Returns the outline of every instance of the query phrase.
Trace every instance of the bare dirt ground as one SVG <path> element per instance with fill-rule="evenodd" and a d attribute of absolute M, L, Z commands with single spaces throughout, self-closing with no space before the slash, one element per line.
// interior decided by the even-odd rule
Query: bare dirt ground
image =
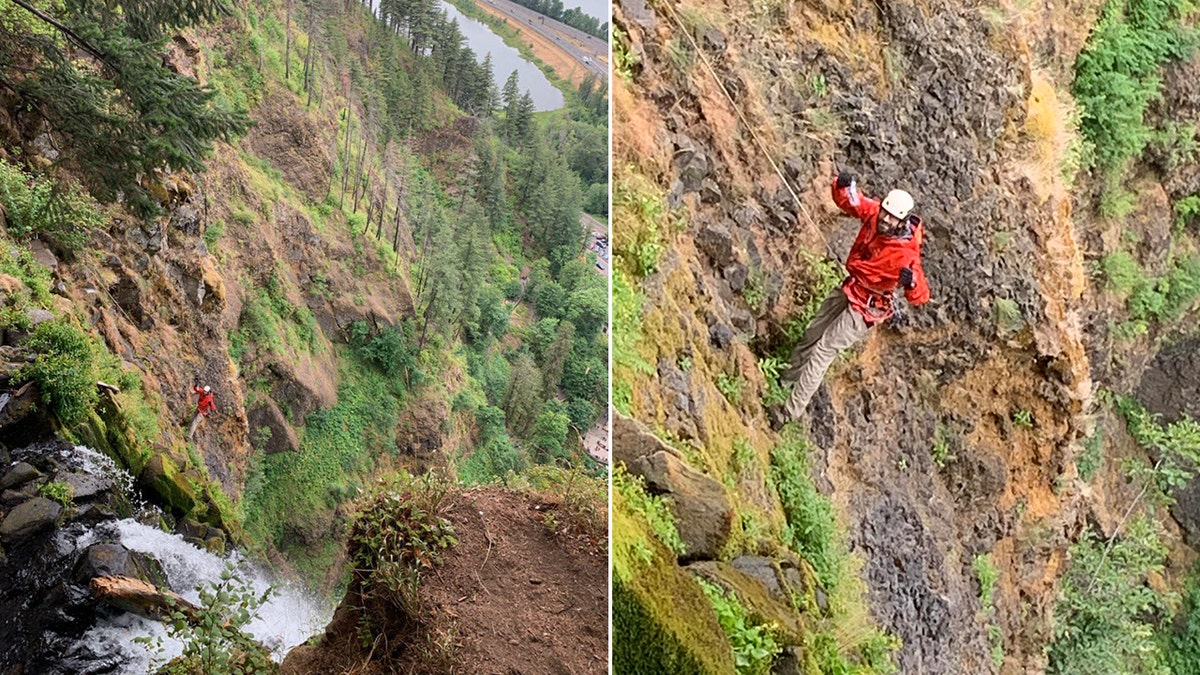
<path fill-rule="evenodd" d="M 598 675 L 607 672 L 607 543 L 597 527 L 579 522 L 560 504 L 490 487 L 452 495 L 442 513 L 453 524 L 457 544 L 443 554 L 443 562 L 421 582 L 419 617 L 362 613 L 366 603 L 352 590 L 335 614 L 320 644 L 295 648 L 282 663 L 282 675 L 382 675 L 386 673 L 469 673 L 475 675 Z"/>
<path fill-rule="evenodd" d="M 534 503 L 523 497 L 496 489 L 462 494 L 445 515 L 454 525 L 459 544 L 427 583 L 429 604 L 454 619 L 461 642 L 460 660 L 466 671 L 483 675 L 577 675 L 607 672 L 607 561 L 602 544 L 574 530 L 554 505 Z M 547 521 L 555 523 L 559 534 L 552 533 Z"/>

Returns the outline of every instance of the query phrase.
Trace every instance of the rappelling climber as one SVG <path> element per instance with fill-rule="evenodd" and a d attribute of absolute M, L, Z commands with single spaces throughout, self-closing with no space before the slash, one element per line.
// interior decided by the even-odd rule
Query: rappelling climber
<path fill-rule="evenodd" d="M 187 439 L 191 440 L 202 420 L 216 409 L 212 392 L 211 387 L 207 385 L 203 387 L 194 385 L 193 389 L 194 393 L 198 394 L 197 408 L 197 412 L 191 423 Z"/>
<path fill-rule="evenodd" d="M 791 357 L 791 366 L 782 377 L 794 383 L 790 397 L 781 409 L 772 410 L 772 424 L 777 426 L 800 417 L 820 384 L 826 370 L 841 350 L 850 347 L 864 335 L 870 327 L 887 320 L 895 314 L 893 295 L 901 287 L 908 302 L 914 306 L 928 302 L 930 295 L 921 263 L 923 221 L 911 213 L 914 203 L 913 197 L 904 190 L 894 189 L 880 202 L 860 194 L 852 174 L 842 171 L 832 180 L 832 199 L 845 214 L 860 218 L 862 225 L 847 258 L 846 265 L 849 276 L 827 297 L 810 323 Z"/>

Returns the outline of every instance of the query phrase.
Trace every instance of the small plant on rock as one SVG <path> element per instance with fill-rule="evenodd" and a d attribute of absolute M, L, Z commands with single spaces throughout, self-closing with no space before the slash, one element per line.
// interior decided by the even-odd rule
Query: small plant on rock
<path fill-rule="evenodd" d="M 67 508 L 73 504 L 74 489 L 72 485 L 61 481 L 52 481 L 41 485 L 38 489 L 38 493 L 42 496 L 57 502 Z"/>

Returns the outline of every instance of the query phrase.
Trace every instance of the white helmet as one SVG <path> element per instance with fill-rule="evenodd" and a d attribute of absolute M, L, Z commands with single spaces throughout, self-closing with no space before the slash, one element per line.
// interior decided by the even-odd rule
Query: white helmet
<path fill-rule="evenodd" d="M 207 393 L 211 392 L 211 387 L 209 386 L 205 386 L 203 389 L 203 391 Z"/>
<path fill-rule="evenodd" d="M 907 216 L 914 206 L 914 199 L 908 192 L 898 189 L 894 189 L 888 193 L 882 203 L 882 208 L 890 214 L 901 220 Z"/>

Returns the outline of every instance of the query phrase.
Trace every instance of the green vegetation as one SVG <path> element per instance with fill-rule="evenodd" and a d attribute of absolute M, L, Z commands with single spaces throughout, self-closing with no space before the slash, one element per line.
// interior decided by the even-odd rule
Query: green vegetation
<path fill-rule="evenodd" d="M 336 552 L 325 546 L 327 533 L 333 523 L 335 507 L 358 494 L 369 479 L 378 453 L 394 447 L 394 428 L 399 402 L 404 395 L 401 380 L 389 378 L 356 360 L 343 360 L 337 404 L 333 408 L 312 413 L 307 417 L 298 451 L 273 455 L 263 458 L 258 472 L 250 474 L 241 504 L 246 528 L 257 540 L 270 543 L 293 556 L 298 563 L 313 566 L 314 577 L 319 578 L 332 562 Z M 312 547 L 312 559 L 308 559 L 308 547 Z"/>
<path fill-rule="evenodd" d="M 952 433 L 948 426 L 940 422 L 936 428 L 934 442 L 931 453 L 934 462 L 938 468 L 944 468 L 948 462 L 954 461 L 956 457 L 952 452 Z"/>
<path fill-rule="evenodd" d="M 613 473 L 613 490 L 620 493 L 628 510 L 644 519 L 658 540 L 677 556 L 683 555 L 686 551 L 675 525 L 674 518 L 667 505 L 665 498 L 648 494 L 640 477 L 631 476 L 619 465 Z"/>
<path fill-rule="evenodd" d="M 1155 635 L 1154 614 L 1168 610 L 1168 603 L 1145 583 L 1146 574 L 1162 572 L 1167 550 L 1161 539 L 1161 528 L 1150 518 L 1140 514 L 1129 522 L 1120 535 L 1108 542 L 1088 528 L 1070 550 L 1070 565 L 1060 585 L 1060 598 L 1055 607 L 1055 634 L 1048 650 L 1048 672 L 1054 675 L 1108 675 L 1112 673 L 1154 673 L 1167 675 L 1160 644 Z"/>
<path fill-rule="evenodd" d="M 1034 425 L 1034 419 L 1031 411 L 1027 409 L 1019 409 L 1013 412 L 1012 420 L 1015 427 L 1025 429 L 1032 429 Z"/>
<path fill-rule="evenodd" d="M 360 505 L 351 521 L 348 548 L 353 567 L 361 576 L 364 599 L 382 601 L 403 611 L 402 616 L 417 616 L 417 592 L 422 578 L 440 559 L 440 551 L 457 543 L 451 524 L 441 516 L 442 505 L 450 489 L 451 483 L 430 472 L 417 479 L 403 473 L 388 478 Z"/>
<path fill-rule="evenodd" d="M 615 267 L 619 267 L 632 278 L 637 279 L 651 274 L 656 270 L 663 247 L 662 231 L 666 229 L 665 224 L 666 211 L 663 197 L 653 183 L 630 166 L 614 184 L 613 193 L 614 216 L 613 227 L 613 248 Z"/>
<path fill-rule="evenodd" d="M 63 320 L 38 323 L 24 345 L 37 354 L 35 361 L 21 369 L 20 376 L 30 378 L 38 384 L 43 401 L 63 424 L 70 426 L 81 421 L 91 412 L 98 400 L 96 356 L 91 339 L 77 327 Z"/>
<path fill-rule="evenodd" d="M 787 519 L 787 525 L 783 534 L 785 544 L 805 558 L 813 567 L 822 586 L 830 590 L 840 583 L 845 573 L 845 551 L 840 548 L 833 508 L 829 500 L 817 491 L 808 467 L 809 445 L 799 434 L 793 431 L 784 435 L 771 453 L 770 476 Z"/>
<path fill-rule="evenodd" d="M 770 671 L 772 662 L 783 647 L 776 640 L 771 626 L 756 624 L 752 621 L 747 611 L 734 595 L 726 592 L 716 585 L 701 579 L 697 580 L 712 604 L 719 623 L 729 639 L 733 652 L 736 671 L 739 675 L 767 675 Z"/>
<path fill-rule="evenodd" d="M 30 112 L 47 120 L 55 131 L 64 137 L 63 152 L 90 182 L 95 197 L 111 202 L 123 191 L 127 203 L 144 214 L 160 212 L 160 207 L 137 177 L 153 175 L 164 166 L 177 170 L 202 171 L 202 160 L 216 140 L 228 140 L 245 132 L 250 122 L 244 113 L 215 105 L 215 91 L 165 66 L 162 55 L 164 44 L 181 29 L 218 18 L 227 6 L 219 0 L 203 0 L 182 6 L 162 0 L 97 4 L 83 0 L 60 2 L 34 2 L 31 9 L 11 4 L 4 8 L 0 25 L 0 77 Z M 71 37 L 42 16 L 71 28 Z"/>
<path fill-rule="evenodd" d="M 1200 424 L 1186 415 L 1164 427 L 1134 399 L 1127 397 L 1116 397 L 1117 408 L 1125 418 L 1128 431 L 1141 447 L 1152 453 L 1157 459 L 1153 467 L 1140 460 L 1129 460 L 1124 468 L 1134 478 L 1145 482 L 1155 488 L 1147 494 L 1156 501 L 1166 504 L 1173 501 L 1172 494 L 1191 480 L 1200 469 Z"/>
<path fill-rule="evenodd" d="M 1089 527 L 1070 550 L 1070 565 L 1062 581 L 1060 598 L 1055 607 L 1055 638 L 1048 651 L 1050 673 L 1086 675 L 1121 672 L 1157 673 L 1161 674 L 1193 672 L 1200 661 L 1200 606 L 1200 578 L 1192 573 L 1182 594 L 1147 580 L 1162 576 L 1168 552 L 1162 526 L 1154 518 L 1154 509 L 1173 502 L 1172 493 L 1196 476 L 1200 449 L 1200 425 L 1186 416 L 1164 427 L 1132 398 L 1114 397 L 1116 408 L 1124 417 L 1130 434 L 1156 461 L 1152 467 L 1143 460 L 1127 460 L 1124 468 L 1130 477 L 1142 485 L 1146 503 L 1135 502 L 1138 512 L 1131 511 L 1107 539 Z M 1101 439 L 1087 442 L 1103 448 Z"/>
<path fill-rule="evenodd" d="M 1090 482 L 1097 472 L 1103 465 L 1105 458 L 1105 449 L 1104 436 L 1098 428 L 1084 443 L 1083 449 L 1076 459 L 1077 468 L 1080 478 L 1085 482 Z"/>
<path fill-rule="evenodd" d="M 1003 637 L 1001 630 L 996 623 L 996 610 L 994 602 L 995 585 L 998 579 L 998 571 L 995 567 L 989 554 L 979 554 L 972 560 L 972 570 L 975 574 L 980 587 L 980 597 L 981 611 L 988 623 L 988 635 L 991 646 L 991 655 L 994 666 L 998 669 L 1002 666 L 1004 660 Z"/>
<path fill-rule="evenodd" d="M 273 662 L 269 652 L 246 629 L 256 616 L 258 609 L 269 599 L 270 589 L 259 596 L 234 568 L 229 564 L 218 581 L 209 582 L 199 589 L 200 602 L 196 610 L 186 610 L 168 596 L 169 613 L 164 622 L 168 635 L 184 644 L 183 653 L 154 671 L 160 675 L 266 675 L 279 673 L 279 665 Z M 140 642 L 150 645 L 158 654 L 164 650 L 161 639 L 136 638 Z"/>
<path fill-rule="evenodd" d="M 781 539 L 787 546 L 805 559 L 812 567 L 820 587 L 828 592 L 830 599 L 830 614 L 804 636 L 809 672 L 832 673 L 888 674 L 896 671 L 890 655 L 900 647 L 899 640 L 873 627 L 865 608 L 866 589 L 856 576 L 857 571 L 842 534 L 839 530 L 831 502 L 817 491 L 808 467 L 809 445 L 793 425 L 785 428 L 778 444 L 771 452 L 770 481 L 778 496 L 787 520 Z M 814 606 L 815 599 L 804 599 L 806 606 Z M 846 633 L 853 626 L 853 636 Z"/>
<path fill-rule="evenodd" d="M 72 485 L 61 481 L 50 481 L 38 487 L 38 493 L 42 496 L 57 502 L 65 507 L 69 507 L 73 505 L 74 489 Z"/>
<path fill-rule="evenodd" d="M 743 393 L 746 385 L 745 379 L 739 374 L 731 375 L 722 372 L 717 374 L 713 382 L 717 388 L 730 404 L 737 406 L 741 405 Z"/>
<path fill-rule="evenodd" d="M 1105 174 L 1122 175 L 1129 161 L 1139 156 L 1152 136 L 1144 121 L 1144 114 L 1150 102 L 1157 97 L 1161 86 L 1160 67 L 1166 61 L 1184 59 L 1193 52 L 1196 41 L 1196 30 L 1185 23 L 1185 18 L 1193 8 L 1189 0 L 1107 0 L 1085 48 L 1077 57 L 1072 93 L 1083 110 L 1079 126 L 1091 147 L 1095 165 Z"/>
<path fill-rule="evenodd" d="M 73 183 L 58 184 L 44 176 L 30 174 L 0 158 L 0 199 L 5 215 L 8 233 L 19 241 L 39 236 L 60 249 L 74 251 L 82 247 L 92 230 L 102 224 L 103 218 L 95 201 L 81 192 Z"/>

